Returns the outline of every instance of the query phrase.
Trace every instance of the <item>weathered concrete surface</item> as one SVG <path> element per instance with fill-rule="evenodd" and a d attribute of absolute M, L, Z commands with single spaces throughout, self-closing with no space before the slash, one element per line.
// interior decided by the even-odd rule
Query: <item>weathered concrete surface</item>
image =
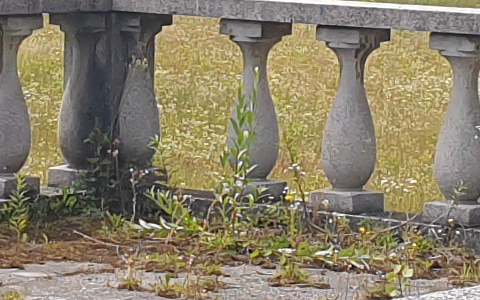
<path fill-rule="evenodd" d="M 322 163 L 325 174 L 332 187 L 332 191 L 314 191 L 312 198 L 319 202 L 328 200 L 330 209 L 344 213 L 362 213 L 383 210 L 384 206 L 384 198 L 381 193 L 363 191 L 363 188 L 370 178 L 375 168 L 376 160 L 376 139 L 374 125 L 368 102 L 364 85 L 365 64 L 370 54 L 379 47 L 381 42 L 390 41 L 390 30 L 380 29 L 348 28 L 325 26 L 317 26 L 317 39 L 326 43 L 327 47 L 333 50 L 340 62 L 341 69 L 338 89 L 326 123 L 322 144 Z"/>
<path fill-rule="evenodd" d="M 126 275 L 125 271 L 117 271 L 106 265 L 91 264 L 68 262 L 59 263 L 48 263 L 44 265 L 27 265 L 25 270 L 12 269 L 0 270 L 0 280 L 3 284 L 0 288 L 0 294 L 10 290 L 17 290 L 28 299 L 100 300 L 149 299 L 166 299 L 147 292 L 135 292 L 115 289 Z M 286 299 L 320 299 L 325 298 L 354 299 L 356 292 L 362 289 L 362 285 L 372 281 L 375 276 L 371 275 L 350 275 L 343 273 L 327 272 L 322 276 L 320 270 L 307 269 L 313 280 L 323 279 L 331 285 L 332 289 L 318 289 L 301 285 L 288 287 L 270 287 L 266 280 L 274 275 L 275 270 L 267 270 L 248 265 L 222 268 L 229 277 L 219 277 L 220 281 L 226 283 L 226 287 L 217 293 L 211 294 L 219 299 L 243 300 Z M 444 280 L 419 280 L 414 282 L 409 295 L 421 295 L 429 292 L 450 289 L 448 282 Z M 141 286 L 150 288 L 150 284 L 158 283 L 160 278 L 165 277 L 164 273 L 149 273 L 139 272 L 134 275 L 143 280 Z M 180 283 L 184 281 L 186 277 L 182 273 L 176 281 Z"/>
<path fill-rule="evenodd" d="M 60 25 L 60 29 L 65 33 L 65 60 L 67 66 L 64 71 L 66 83 L 60 113 L 58 131 L 60 149 L 69 167 L 76 169 L 86 169 L 90 164 L 88 159 L 95 157 L 95 149 L 93 145 L 85 142 L 97 125 L 105 131 L 109 123 L 109 118 L 112 113 L 110 109 L 112 100 L 109 87 L 116 78 L 111 79 L 112 75 L 108 72 L 111 67 L 109 63 L 113 55 L 110 50 L 107 41 L 107 16 L 103 14 L 85 14 L 81 15 L 61 14 L 55 14 L 50 17 L 52 24 Z"/>
<path fill-rule="evenodd" d="M 38 0 L 2 0 L 0 3 L 0 15 L 25 14 L 51 13 L 74 12 L 90 12 L 94 11 L 98 12 L 105 11 L 110 11 L 112 8 L 112 0 L 46 0 L 42 1 Z"/>
<path fill-rule="evenodd" d="M 437 224 L 445 224 L 449 219 L 453 219 L 458 223 L 468 227 L 476 227 L 480 226 L 480 205 L 470 204 L 466 204 L 452 205 L 447 202 L 443 201 L 436 201 L 432 202 L 425 203 L 423 211 L 422 220 L 425 222 L 433 222 Z"/>
<path fill-rule="evenodd" d="M 59 121 L 59 143 L 62 154 L 69 168 L 83 170 L 90 168 L 90 158 L 96 157 L 94 145 L 85 142 L 96 128 L 100 128 L 102 132 L 113 133 L 114 138 L 121 138 L 115 142 L 119 152 L 119 164 L 121 168 L 128 164 L 134 164 L 140 167 L 149 167 L 153 152 L 148 145 L 152 137 L 160 134 L 160 124 L 155 96 L 153 89 L 154 73 L 154 45 L 155 36 L 163 27 L 172 24 L 172 17 L 167 15 L 116 13 L 86 13 L 82 14 L 52 14 L 50 19 L 53 24 L 57 24 L 65 34 L 65 88 Z M 140 60 L 146 59 L 134 73 L 127 71 L 126 65 L 132 62 L 133 58 Z M 58 186 L 66 181 L 55 174 L 61 174 L 63 170 L 53 170 L 51 186 Z"/>
<path fill-rule="evenodd" d="M 310 195 L 312 203 L 324 205 L 327 211 L 332 211 L 340 213 L 349 213 L 353 214 L 377 212 L 383 212 L 385 207 L 385 198 L 383 193 L 372 191 L 352 191 L 320 190 L 318 191 L 313 191 Z"/>
<path fill-rule="evenodd" d="M 68 187 L 72 185 L 72 183 L 80 183 L 82 176 L 86 174 L 86 171 L 69 168 L 67 165 L 59 165 L 61 166 L 56 166 L 49 168 L 48 173 L 48 187 L 54 187 L 59 188 Z"/>
<path fill-rule="evenodd" d="M 18 172 L 24 164 L 30 152 L 31 144 L 31 134 L 30 117 L 23 93 L 18 72 L 17 59 L 19 47 L 24 39 L 31 35 L 33 31 L 42 27 L 43 23 L 40 15 L 34 15 L 32 16 L 18 16 L 0 17 L 0 174 L 10 174 Z"/>
<path fill-rule="evenodd" d="M 397 300 L 480 300 L 480 286 L 473 286 L 475 287 L 458 288 L 444 291 L 440 291 L 419 296 L 411 296 L 403 298 L 398 298 Z"/>
<path fill-rule="evenodd" d="M 365 64 L 370 54 L 379 47 L 381 42 L 390 41 L 390 31 L 379 29 L 351 28 L 342 28 L 326 26 L 317 26 L 317 39 L 324 42 L 336 54 L 341 66 L 338 89 L 327 119 L 322 144 L 322 162 L 325 174 L 334 189 L 345 190 L 354 190 L 361 191 L 370 178 L 374 170 L 376 162 L 376 139 L 373 121 L 365 91 L 364 80 Z"/>
<path fill-rule="evenodd" d="M 437 50 L 449 61 L 453 72 L 453 85 L 451 99 L 448 106 L 437 142 L 434 161 L 434 172 L 435 178 L 441 191 L 447 199 L 455 199 L 466 204 L 478 205 L 477 200 L 480 196 L 480 105 L 478 93 L 478 79 L 480 67 L 480 36 L 463 36 L 433 33 L 430 37 L 430 49 Z M 456 194 L 457 185 L 461 185 L 465 188 Z"/>
<path fill-rule="evenodd" d="M 15 176 L 11 175 L 10 176 L 6 175 L 2 175 L 1 177 L 0 175 L 0 198 L 7 198 L 11 196 L 14 191 L 16 191 L 17 185 Z M 36 177 L 30 177 L 28 176 L 24 178 L 24 179 L 29 191 L 38 192 L 40 191 L 40 178 Z"/>
<path fill-rule="evenodd" d="M 418 31 L 445 32 L 457 33 L 476 34 L 480 32 L 480 9 L 468 8 L 460 8 L 380 3 L 370 3 L 351 1 L 316 0 L 197 0 L 113 0 L 113 9 L 120 11 L 159 13 L 181 15 L 267 21 L 358 27 L 403 29 Z"/>
<path fill-rule="evenodd" d="M 249 182 L 245 188 L 244 193 L 247 194 L 254 194 L 262 189 L 264 189 L 263 193 L 259 195 L 262 200 L 271 201 L 276 201 L 280 200 L 280 197 L 285 194 L 285 190 L 287 186 L 287 182 L 283 181 L 275 180 L 258 180 Z"/>
<path fill-rule="evenodd" d="M 146 168 L 151 166 L 151 160 L 154 154 L 154 150 L 149 147 L 150 139 L 161 135 L 159 114 L 154 89 L 154 83 L 149 71 L 149 65 L 139 60 L 135 60 L 128 68 L 124 89 L 118 110 L 118 137 L 121 142 L 120 151 L 122 160 L 127 162 L 140 168 Z"/>
<path fill-rule="evenodd" d="M 441 32 L 476 34 L 480 33 L 480 8 L 461 8 L 383 3 L 370 3 L 351 1 L 319 0 L 174 0 L 47 0 L 40 1 L 22 0 L 2 0 L 0 4 L 0 15 L 44 13 L 111 11 L 137 12 L 209 17 L 281 22 L 376 28 L 413 30 L 414 31 Z"/>

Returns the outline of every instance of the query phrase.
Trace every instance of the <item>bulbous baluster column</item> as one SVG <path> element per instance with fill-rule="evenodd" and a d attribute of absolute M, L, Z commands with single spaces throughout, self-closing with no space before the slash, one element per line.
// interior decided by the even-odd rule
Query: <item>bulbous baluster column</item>
<path fill-rule="evenodd" d="M 448 201 L 436 201 L 425 204 L 423 217 L 426 222 L 446 222 L 449 217 L 467 226 L 480 226 L 480 206 L 477 201 L 480 196 L 480 105 L 478 93 L 478 77 L 480 69 L 480 36 L 473 36 L 432 33 L 430 37 L 430 48 L 439 51 L 441 55 L 445 57 L 451 65 L 453 73 L 453 85 L 451 98 L 438 139 L 434 161 L 434 175 L 441 191 Z"/>
<path fill-rule="evenodd" d="M 118 111 L 118 121 L 115 126 L 118 131 L 118 136 L 121 145 L 120 150 L 121 163 L 125 166 L 134 166 L 138 168 L 146 168 L 150 167 L 154 152 L 148 145 L 155 136 L 160 136 L 160 120 L 154 88 L 154 72 L 155 36 L 161 31 L 163 26 L 172 24 L 172 16 L 142 15 L 140 17 L 139 31 L 133 31 L 124 38 L 128 41 L 129 57 L 133 58 L 127 69 L 122 95 L 119 103 L 115 110 Z"/>
<path fill-rule="evenodd" d="M 65 40 L 69 42 L 68 46 L 71 50 L 71 56 L 64 61 L 69 65 L 67 77 L 59 119 L 59 135 L 60 149 L 65 160 L 70 168 L 82 170 L 89 167 L 89 158 L 95 157 L 93 146 L 85 142 L 97 124 L 104 130 L 106 126 L 107 112 L 105 100 L 105 63 L 98 59 L 99 52 L 97 47 L 106 36 L 106 16 L 101 14 L 89 14 L 87 15 L 53 15 L 51 19 L 53 23 L 58 24 L 66 36 Z"/>
<path fill-rule="evenodd" d="M 8 198 L 15 186 L 15 180 L 13 175 L 19 171 L 26 161 L 29 155 L 31 147 L 31 130 L 29 112 L 24 97 L 18 73 L 17 62 L 17 57 L 19 48 L 23 40 L 32 34 L 33 30 L 43 27 L 43 21 L 41 16 L 17 17 L 0 17 L 0 198 Z M 39 180 L 34 178 L 30 178 L 29 182 L 32 188 L 38 188 Z"/>
<path fill-rule="evenodd" d="M 374 126 L 364 86 L 364 73 L 366 60 L 371 53 L 381 45 L 379 43 L 390 40 L 390 31 L 381 29 L 349 28 L 318 26 L 317 31 L 317 39 L 326 42 L 327 46 L 334 51 L 340 62 L 340 79 L 337 93 L 328 117 L 322 143 L 322 164 L 327 178 L 334 189 L 313 192 L 311 196 L 314 203 L 324 203 L 328 210 L 346 213 L 362 213 L 384 210 L 384 194 L 377 192 L 363 190 L 364 186 L 370 178 L 374 170 L 376 161 L 376 140 Z"/>
<path fill-rule="evenodd" d="M 119 154 L 119 166 L 124 169 L 131 165 L 141 168 L 149 168 L 153 152 L 149 145 L 150 139 L 160 134 L 160 123 L 157 105 L 153 88 L 154 72 L 154 39 L 156 34 L 161 31 L 162 27 L 172 23 L 172 17 L 168 15 L 135 14 L 123 13 L 83 13 L 81 14 L 55 14 L 51 16 L 51 23 L 58 24 L 65 35 L 65 89 L 59 121 L 59 138 L 60 146 L 66 165 L 51 168 L 49 174 L 49 185 L 56 187 L 68 186 L 78 179 L 81 172 L 91 167 L 90 159 L 96 157 L 95 148 L 85 141 L 97 127 L 112 138 L 118 140 Z"/>
<path fill-rule="evenodd" d="M 229 35 L 231 40 L 240 47 L 243 57 L 244 64 L 243 79 L 243 95 L 246 103 L 252 103 L 255 85 L 255 81 L 258 80 L 256 95 L 256 104 L 254 112 L 254 125 L 252 129 L 255 134 L 255 139 L 251 145 L 249 151 L 252 166 L 256 166 L 247 176 L 251 181 L 249 188 L 264 187 L 271 196 L 278 198 L 282 193 L 286 185 L 285 182 L 266 180 L 277 162 L 279 147 L 279 133 L 277 116 L 270 92 L 267 75 L 267 65 L 268 55 L 273 46 L 282 40 L 283 36 L 291 34 L 292 29 L 291 24 L 222 19 L 220 23 L 220 30 L 222 34 Z M 228 130 L 228 144 L 232 147 L 237 139 L 237 134 L 230 123 Z M 238 104 L 238 98 L 231 117 L 238 122 L 237 109 Z"/>

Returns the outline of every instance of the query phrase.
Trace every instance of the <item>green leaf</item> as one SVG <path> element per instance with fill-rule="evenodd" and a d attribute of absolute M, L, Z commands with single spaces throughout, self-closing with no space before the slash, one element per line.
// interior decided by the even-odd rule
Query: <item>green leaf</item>
<path fill-rule="evenodd" d="M 247 116 L 248 121 L 249 125 L 253 126 L 254 124 L 254 116 L 253 112 L 250 111 Z"/>
<path fill-rule="evenodd" d="M 282 266 L 286 265 L 287 261 L 287 257 L 284 255 L 283 254 L 280 258 L 279 264 Z"/>
<path fill-rule="evenodd" d="M 352 257 L 354 253 L 354 249 L 355 245 L 351 245 L 349 248 L 345 249 L 344 249 L 341 251 L 340 252 L 338 256 L 340 257 L 338 258 L 343 258 Z"/>
<path fill-rule="evenodd" d="M 401 265 L 396 264 L 396 265 L 393 266 L 393 271 L 395 274 L 399 274 L 401 271 L 403 266 Z"/>
<path fill-rule="evenodd" d="M 405 268 L 402 273 L 402 276 L 405 278 L 409 278 L 413 276 L 414 272 L 415 271 L 411 268 Z"/>
<path fill-rule="evenodd" d="M 96 158 L 88 158 L 87 160 L 92 164 L 98 163 L 100 159 L 98 157 Z"/>
<path fill-rule="evenodd" d="M 261 254 L 260 253 L 259 249 L 256 249 L 252 254 L 251 252 L 250 258 L 252 258 L 252 259 L 257 257 Z"/>
<path fill-rule="evenodd" d="M 386 277 L 386 278 L 388 282 L 395 282 L 396 278 L 396 274 L 392 272 L 391 272 L 387 274 Z"/>
<path fill-rule="evenodd" d="M 388 285 L 385 289 L 386 293 L 391 297 L 395 297 L 400 296 L 400 292 L 399 291 L 395 285 Z"/>
<path fill-rule="evenodd" d="M 235 135 L 239 135 L 240 134 L 240 130 L 236 120 L 232 118 L 230 118 L 230 121 L 235 133 L 237 134 Z"/>
<path fill-rule="evenodd" d="M 244 156 L 247 154 L 248 150 L 249 149 L 243 149 L 238 153 L 237 158 L 239 160 Z"/>
<path fill-rule="evenodd" d="M 381 253 L 379 254 L 374 254 L 373 256 L 373 260 L 376 260 L 385 261 L 387 257 L 385 254 L 381 254 Z"/>

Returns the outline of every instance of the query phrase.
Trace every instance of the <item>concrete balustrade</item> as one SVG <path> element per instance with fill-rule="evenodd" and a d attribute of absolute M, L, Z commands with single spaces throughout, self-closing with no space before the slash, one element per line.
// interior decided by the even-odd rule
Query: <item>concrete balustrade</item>
<path fill-rule="evenodd" d="M 69 185 L 82 170 L 87 169 L 94 150 L 85 141 L 96 125 L 118 138 L 121 167 L 132 165 L 148 169 L 153 152 L 146 146 L 152 136 L 161 132 L 154 90 L 154 39 L 164 26 L 172 25 L 172 15 L 182 15 L 219 18 L 220 33 L 228 36 L 241 49 L 244 66 L 243 74 L 245 99 L 251 103 L 256 69 L 259 73 L 254 129 L 257 137 L 250 151 L 252 163 L 258 166 L 247 176 L 253 181 L 250 187 L 266 186 L 274 196 L 280 194 L 286 183 L 268 179 L 278 157 L 279 143 L 278 121 L 268 83 L 267 69 L 269 52 L 283 37 L 292 33 L 292 23 L 317 24 L 316 37 L 336 54 L 340 63 L 340 82 L 326 124 L 322 145 L 322 165 L 332 189 L 315 191 L 311 200 L 324 203 L 329 210 L 353 214 L 383 211 L 385 198 L 382 193 L 363 189 L 374 171 L 376 160 L 376 136 L 364 85 L 365 64 L 368 58 L 382 43 L 390 40 L 390 29 L 402 29 L 431 32 L 430 45 L 450 62 L 454 75 L 452 96 L 439 137 L 436 151 L 434 173 L 445 198 L 458 200 L 458 205 L 452 209 L 448 201 L 438 201 L 425 204 L 424 220 L 441 221 L 450 216 L 467 225 L 480 226 L 480 205 L 476 203 L 480 195 L 480 107 L 477 84 L 480 67 L 480 9 L 315 0 L 112 0 L 96 1 L 74 0 L 59 1 L 7 0 L 0 3 L 1 56 L 0 73 L 0 177 L 0 189 L 10 176 L 21 168 L 28 156 L 30 148 L 30 126 L 27 108 L 23 99 L 15 62 L 19 45 L 23 39 L 42 26 L 41 13 L 50 13 L 51 22 L 58 25 L 65 34 L 65 89 L 59 121 L 59 144 L 66 164 L 52 168 L 49 175 L 50 186 Z M 461 194 L 451 194 L 460 182 L 469 188 Z M 228 131 L 228 144 L 236 138 L 236 132 L 230 127 Z M 237 118 L 234 108 L 233 119 Z"/>

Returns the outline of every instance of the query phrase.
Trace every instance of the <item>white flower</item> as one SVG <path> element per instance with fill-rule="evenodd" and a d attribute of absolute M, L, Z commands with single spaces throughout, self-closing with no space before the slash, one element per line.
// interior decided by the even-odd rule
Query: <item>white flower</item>
<path fill-rule="evenodd" d="M 297 250 L 290 248 L 282 248 L 278 249 L 279 252 L 284 253 L 291 254 L 295 252 Z"/>

